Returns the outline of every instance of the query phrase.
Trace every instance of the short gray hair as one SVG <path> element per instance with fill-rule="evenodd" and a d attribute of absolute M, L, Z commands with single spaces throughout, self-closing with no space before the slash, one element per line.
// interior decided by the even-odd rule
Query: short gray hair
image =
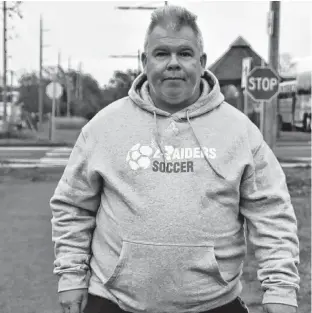
<path fill-rule="evenodd" d="M 196 19 L 197 21 L 197 16 L 183 7 L 179 6 L 169 5 L 165 5 L 165 6 L 158 8 L 151 14 L 151 18 L 150 23 L 147 30 L 144 43 L 144 51 L 147 52 L 148 40 L 149 36 L 156 26 L 163 24 L 165 24 L 174 30 L 178 30 L 185 26 L 189 26 L 194 32 L 196 36 L 199 49 L 200 49 L 200 53 L 203 53 L 203 39 L 202 34 L 197 24 Z"/>

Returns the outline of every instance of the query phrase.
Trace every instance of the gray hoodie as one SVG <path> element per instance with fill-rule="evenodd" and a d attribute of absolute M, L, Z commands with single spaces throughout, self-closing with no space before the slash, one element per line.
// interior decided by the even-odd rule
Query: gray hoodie
<path fill-rule="evenodd" d="M 131 312 L 169 312 L 174 313 L 199 312 L 221 306 L 237 297 L 242 291 L 241 277 L 246 249 L 244 225 L 245 220 L 250 241 L 255 247 L 255 255 L 259 263 L 258 277 L 264 292 L 263 303 L 282 303 L 296 306 L 296 291 L 300 287 L 297 266 L 299 259 L 299 250 L 296 219 L 281 167 L 256 126 L 243 114 L 225 102 L 217 80 L 208 70 L 202 80 L 202 92 L 198 101 L 187 108 L 174 114 L 163 111 L 155 107 L 149 95 L 146 77 L 143 73 L 134 82 L 128 97 L 118 100 L 102 110 L 84 127 L 73 149 L 67 165 L 50 202 L 53 215 L 52 222 L 52 231 L 56 257 L 54 273 L 60 276 L 58 291 L 88 288 L 90 293 L 107 298 L 119 305 L 123 310 Z"/>

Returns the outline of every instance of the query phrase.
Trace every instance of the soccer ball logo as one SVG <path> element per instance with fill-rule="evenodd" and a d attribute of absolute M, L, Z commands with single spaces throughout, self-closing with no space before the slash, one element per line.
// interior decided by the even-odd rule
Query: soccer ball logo
<path fill-rule="evenodd" d="M 137 170 L 141 168 L 143 169 L 147 169 L 150 165 L 151 164 L 151 160 L 150 158 L 153 153 L 153 149 L 150 146 L 142 145 L 138 143 L 131 148 L 127 155 L 127 156 L 126 160 L 132 170 Z"/>

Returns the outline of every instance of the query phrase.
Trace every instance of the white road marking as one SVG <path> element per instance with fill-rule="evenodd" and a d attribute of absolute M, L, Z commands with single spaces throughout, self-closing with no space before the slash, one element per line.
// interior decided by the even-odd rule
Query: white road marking
<path fill-rule="evenodd" d="M 62 164 L 66 165 L 68 161 L 68 158 L 47 158 L 45 157 L 40 159 L 40 163 L 51 164 Z M 38 163 L 38 160 L 37 161 Z"/>
<path fill-rule="evenodd" d="M 27 147 L 21 147 L 15 146 L 17 147 L 0 147 L 0 151 L 42 151 L 49 150 L 52 148 L 50 147 L 29 147 L 31 146 Z"/>

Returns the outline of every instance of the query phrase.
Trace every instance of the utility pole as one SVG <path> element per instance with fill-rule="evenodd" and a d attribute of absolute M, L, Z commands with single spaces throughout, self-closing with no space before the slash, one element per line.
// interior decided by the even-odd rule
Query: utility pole
<path fill-rule="evenodd" d="M 138 51 L 138 74 L 142 73 L 141 72 L 141 53 L 139 49 Z"/>
<path fill-rule="evenodd" d="M 77 72 L 76 84 L 75 89 L 76 98 L 79 100 L 81 100 L 83 99 L 82 90 L 82 85 L 83 81 L 82 80 L 82 62 L 79 62 Z"/>
<path fill-rule="evenodd" d="M 4 131 L 7 132 L 7 81 L 7 10 L 6 1 L 3 1 L 3 115 Z"/>
<path fill-rule="evenodd" d="M 116 9 L 121 10 L 154 10 L 158 8 L 157 6 L 148 6 L 143 5 L 139 6 L 117 6 Z M 142 72 L 141 71 L 141 65 L 140 50 L 138 50 L 138 54 L 136 55 L 111 55 L 108 57 L 113 58 L 137 58 L 138 62 L 138 73 Z M 164 1 L 164 5 L 166 6 L 168 5 L 168 1 Z"/>
<path fill-rule="evenodd" d="M 273 70 L 275 70 L 278 74 L 279 52 L 279 47 L 280 25 L 280 1 L 270 1 L 270 10 L 271 22 L 269 36 L 269 64 Z M 264 106 L 264 121 L 263 134 L 265 140 L 272 150 L 275 148 L 277 133 L 278 126 L 277 125 L 277 97 L 274 97 L 268 104 Z"/>
<path fill-rule="evenodd" d="M 43 57 L 43 25 L 42 16 L 40 16 L 40 36 L 39 40 L 40 44 L 39 53 L 39 76 L 38 101 L 38 105 L 39 123 L 38 128 L 40 131 L 42 127 L 43 117 L 43 88 L 42 77 Z"/>
<path fill-rule="evenodd" d="M 12 69 L 10 72 L 11 76 L 11 80 L 10 85 L 11 86 L 10 89 L 11 93 L 13 90 L 13 84 L 14 76 L 14 72 Z"/>
<path fill-rule="evenodd" d="M 71 66 L 71 59 L 69 56 L 68 61 L 68 69 L 66 77 L 67 95 L 67 117 L 70 117 L 70 105 L 71 101 L 72 83 L 70 72 Z"/>
<path fill-rule="evenodd" d="M 61 53 L 59 50 L 58 54 L 58 58 L 57 69 L 57 73 L 59 73 L 59 69 L 61 66 Z"/>
<path fill-rule="evenodd" d="M 60 74 L 59 76 L 61 64 L 61 53 L 59 50 L 58 54 L 58 58 L 57 69 L 56 76 L 59 80 Z M 57 116 L 60 116 L 60 99 L 58 99 L 56 105 Z"/>
<path fill-rule="evenodd" d="M 43 74 L 42 76 L 43 68 L 43 48 L 48 46 L 43 44 L 43 32 L 48 30 L 43 28 L 43 19 L 41 14 L 40 16 L 40 25 L 39 44 L 39 75 L 38 94 L 38 109 L 39 121 L 38 129 L 41 130 L 43 121 L 43 100 L 44 96 L 43 83 Z"/>
<path fill-rule="evenodd" d="M 8 11 L 9 13 L 9 17 L 12 17 L 12 13 L 16 13 L 22 19 L 22 15 L 19 10 L 19 7 L 21 3 L 22 2 L 18 1 L 13 5 L 11 6 L 7 6 L 7 2 L 3 0 L 2 12 L 3 10 L 3 92 L 2 96 L 3 100 L 3 129 L 6 134 L 9 130 L 8 118 L 7 109 L 7 75 L 8 70 L 7 69 L 7 61 L 8 57 L 7 52 L 7 40 L 8 42 L 7 33 L 7 25 Z"/>
<path fill-rule="evenodd" d="M 79 98 L 82 102 L 83 98 L 83 83 L 82 70 L 83 64 L 81 61 L 79 64 Z"/>

